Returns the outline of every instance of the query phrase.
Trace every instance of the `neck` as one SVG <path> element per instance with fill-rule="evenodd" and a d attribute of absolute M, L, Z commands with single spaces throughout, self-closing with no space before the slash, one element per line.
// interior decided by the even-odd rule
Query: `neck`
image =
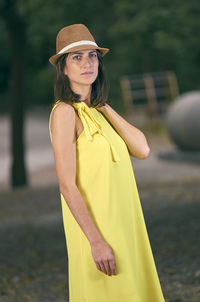
<path fill-rule="evenodd" d="M 80 99 L 81 101 L 85 101 L 89 106 L 90 104 L 91 89 L 91 85 L 86 86 L 88 85 L 80 86 L 72 85 L 71 88 L 73 92 L 80 95 Z"/>

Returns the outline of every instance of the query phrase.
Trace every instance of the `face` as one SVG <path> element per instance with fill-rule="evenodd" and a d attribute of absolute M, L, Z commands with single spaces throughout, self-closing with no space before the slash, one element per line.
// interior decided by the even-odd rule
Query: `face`
<path fill-rule="evenodd" d="M 84 85 L 89 86 L 96 80 L 98 73 L 98 69 L 99 63 L 96 50 L 82 50 L 80 51 L 72 52 L 68 54 L 66 58 L 66 62 L 64 70 L 64 74 L 68 76 L 70 83 L 72 89 L 78 86 L 80 86 Z"/>

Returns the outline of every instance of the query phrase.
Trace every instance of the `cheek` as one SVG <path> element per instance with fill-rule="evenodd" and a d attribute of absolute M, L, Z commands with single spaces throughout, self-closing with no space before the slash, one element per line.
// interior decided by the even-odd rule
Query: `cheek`
<path fill-rule="evenodd" d="M 68 67 L 69 66 L 65 65 L 64 72 L 65 75 L 68 75 Z"/>
<path fill-rule="evenodd" d="M 68 75 L 67 68 L 65 66 L 64 71 L 64 75 Z"/>
<path fill-rule="evenodd" d="M 95 68 L 94 68 L 97 74 L 98 74 L 99 62 L 97 61 L 95 65 Z"/>
<path fill-rule="evenodd" d="M 67 76 L 71 76 L 69 75 L 73 74 L 74 70 L 73 62 L 70 60 L 72 59 L 67 57 L 64 71 Z"/>
<path fill-rule="evenodd" d="M 65 68 L 65 73 L 68 77 L 72 78 L 71 77 L 76 74 L 76 66 L 75 66 L 72 64 L 67 64 Z"/>

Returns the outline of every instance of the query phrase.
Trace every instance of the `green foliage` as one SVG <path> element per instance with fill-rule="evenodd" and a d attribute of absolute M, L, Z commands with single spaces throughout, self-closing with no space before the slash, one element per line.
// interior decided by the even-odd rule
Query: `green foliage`
<path fill-rule="evenodd" d="M 111 35 L 116 42 L 120 40 L 120 46 L 117 55 L 121 62 L 126 63 L 119 66 L 119 73 L 134 73 L 148 71 L 159 71 L 167 69 L 171 69 L 175 71 L 178 77 L 181 91 L 192 89 L 198 89 L 200 85 L 198 79 L 199 75 L 200 48 L 200 44 L 197 33 L 200 25 L 199 20 L 199 13 L 200 9 L 199 2 L 195 0 L 187 2 L 173 1 L 169 1 L 143 0 L 137 3 L 129 0 L 115 2 L 115 9 L 117 18 L 117 22 L 111 27 Z"/>
<path fill-rule="evenodd" d="M 110 99 L 115 103 L 120 103 L 120 97 L 119 79 L 121 75 L 139 73 L 150 71 L 174 70 L 178 78 L 181 91 L 200 89 L 199 79 L 200 75 L 200 41 L 198 37 L 200 25 L 199 17 L 200 13 L 199 0 L 192 0 L 187 2 L 160 0 L 142 0 L 138 1 L 126 0 L 104 0 L 100 1 L 88 0 L 87 3 L 79 0 L 50 0 L 46 1 L 36 0 L 17 0 L 15 8 L 18 14 L 23 17 L 27 28 L 27 43 L 28 47 L 26 80 L 27 102 L 49 104 L 53 98 L 53 86 L 55 70 L 47 60 L 55 51 L 55 41 L 57 32 L 63 27 L 75 23 L 84 23 L 94 35 L 99 45 L 110 48 L 110 52 L 104 58 L 107 73 L 110 83 Z M 0 53 L 1 57 L 0 68 L 5 71 L 0 78 L 0 88 L 1 100 L 6 100 L 8 95 L 10 70 L 10 46 L 7 32 L 2 18 L 0 20 Z M 6 0 L 0 0 L 0 10 L 6 2 Z"/>

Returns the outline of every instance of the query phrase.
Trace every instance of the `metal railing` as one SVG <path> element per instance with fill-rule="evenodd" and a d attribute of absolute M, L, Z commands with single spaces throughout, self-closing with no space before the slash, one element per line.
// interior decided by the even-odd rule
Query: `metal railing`
<path fill-rule="evenodd" d="M 173 71 L 165 71 L 161 72 L 156 72 L 140 74 L 132 75 L 125 75 L 120 78 L 120 84 L 122 93 L 122 97 L 126 113 L 130 112 L 130 110 L 137 110 L 137 108 L 142 108 L 146 111 L 149 116 L 158 116 L 160 109 L 165 110 L 168 104 L 175 98 L 179 95 L 179 89 L 176 76 Z"/>

